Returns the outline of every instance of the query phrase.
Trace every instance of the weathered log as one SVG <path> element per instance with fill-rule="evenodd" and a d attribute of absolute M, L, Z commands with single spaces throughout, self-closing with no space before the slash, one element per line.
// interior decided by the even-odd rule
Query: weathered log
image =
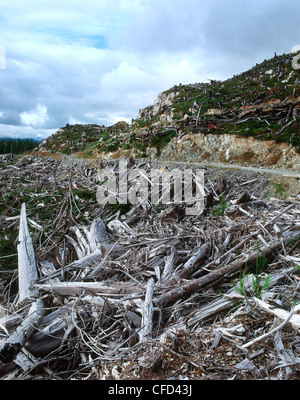
<path fill-rule="evenodd" d="M 23 321 L 24 317 L 24 314 L 22 313 L 18 314 L 6 315 L 4 317 L 0 318 L 0 330 L 2 330 L 7 334 L 15 330 L 19 324 Z"/>
<path fill-rule="evenodd" d="M 80 259 L 75 261 L 64 267 L 64 272 L 79 269 L 85 268 L 94 264 L 102 259 L 103 254 L 100 248 L 94 252 Z M 38 279 L 38 282 L 43 282 L 52 279 L 61 275 L 61 270 L 56 270 L 58 271 L 49 274 L 49 275 L 42 277 Z"/>
<path fill-rule="evenodd" d="M 156 305 L 161 307 L 167 304 L 172 303 L 179 299 L 188 296 L 197 291 L 207 286 L 215 283 L 220 281 L 220 279 L 224 279 L 236 272 L 240 269 L 255 262 L 265 256 L 268 256 L 279 249 L 282 245 L 282 241 L 280 241 L 275 244 L 271 246 L 266 246 L 261 249 L 259 253 L 256 251 L 247 256 L 246 256 L 244 260 L 238 260 L 230 264 L 215 270 L 211 272 L 206 275 L 185 284 L 179 287 L 175 288 L 155 299 L 154 302 Z M 288 235 L 286 235 L 285 240 L 288 242 L 298 237 L 300 232 L 292 232 Z"/>
<path fill-rule="evenodd" d="M 99 218 L 95 219 L 97 220 L 94 220 L 89 231 L 86 233 L 92 251 L 94 251 L 102 245 L 107 245 L 111 243 L 111 241 L 107 232 L 105 223 Z"/>
<path fill-rule="evenodd" d="M 34 248 L 32 242 L 31 236 L 28 228 L 26 210 L 26 204 L 23 202 L 21 210 L 20 222 L 19 235 L 19 242 L 17 247 L 18 253 L 18 271 L 19 293 L 19 301 L 32 297 L 36 294 L 36 288 L 32 287 L 32 283 L 35 282 L 38 277 L 35 255 Z"/>
<path fill-rule="evenodd" d="M 235 246 L 223 254 L 219 257 L 218 261 L 225 258 L 226 257 L 230 254 L 234 252 L 244 245 L 249 239 L 257 236 L 260 232 L 260 230 L 256 230 L 258 231 L 253 232 Z M 271 220 L 264 224 L 264 228 L 265 228 L 270 225 L 278 218 L 296 205 L 293 203 L 286 208 L 278 214 L 274 216 Z M 291 233 L 290 231 L 283 233 L 283 236 L 284 240 L 288 239 L 288 241 L 296 239 L 298 239 L 299 235 L 299 231 L 293 231 Z M 215 264 L 215 260 L 213 260 L 205 266 L 207 268 Z M 196 271 L 192 276 L 193 278 L 197 278 L 197 277 L 201 271 Z"/>
<path fill-rule="evenodd" d="M 43 299 L 39 299 L 32 304 L 26 317 L 19 327 L 17 328 L 15 332 L 11 334 L 4 344 L 0 350 L 0 361 L 4 363 L 8 363 L 13 361 L 24 345 L 26 341 L 30 336 L 33 332 L 35 328 L 39 323 L 43 313 Z"/>
<path fill-rule="evenodd" d="M 67 237 L 71 243 L 72 243 L 79 258 L 85 256 L 94 252 L 98 250 L 102 246 L 109 247 L 111 241 L 107 232 L 105 223 L 99 218 L 96 218 L 93 222 L 90 228 L 85 227 L 81 227 L 84 233 L 84 235 L 77 226 L 72 228 L 77 238 L 77 242 L 73 239 L 68 236 Z"/>
<path fill-rule="evenodd" d="M 96 293 L 104 295 L 115 295 L 119 294 L 121 295 L 131 293 L 141 293 L 141 288 L 134 283 L 126 282 L 106 281 L 108 282 L 63 282 L 44 284 L 35 284 L 35 286 L 39 291 L 50 292 L 54 292 L 60 295 L 69 296 L 81 294 L 85 292 L 90 293 Z"/>
<path fill-rule="evenodd" d="M 31 336 L 26 342 L 24 346 L 33 356 L 38 357 L 42 357 L 47 355 L 56 349 L 60 346 L 65 336 L 65 333 L 68 328 L 69 324 L 68 318 L 71 312 L 71 306 L 66 306 L 56 310 L 45 316 L 40 320 L 39 330 L 31 335 Z"/>
<path fill-rule="evenodd" d="M 178 257 L 178 255 L 177 250 L 175 246 L 172 246 L 170 255 L 166 257 L 164 269 L 160 279 L 160 283 L 164 285 L 168 282 L 168 284 L 171 277 L 172 279 L 175 263 L 175 262 Z"/>
<path fill-rule="evenodd" d="M 40 268 L 40 272 L 41 276 L 46 277 L 47 277 L 51 274 L 56 273 L 57 271 L 53 263 L 48 261 L 40 261 L 39 264 Z M 52 278 L 54 279 L 49 279 L 49 283 L 52 282 L 58 282 L 61 280 L 57 277 Z"/>
<path fill-rule="evenodd" d="M 253 287 L 253 279 L 255 279 L 254 274 L 250 274 L 245 276 L 242 280 L 238 282 L 236 286 L 231 289 L 225 294 L 221 297 L 205 305 L 198 310 L 192 313 L 187 317 L 185 316 L 186 325 L 189 327 L 193 326 L 204 320 L 208 319 L 232 306 L 232 302 L 235 298 L 242 299 L 242 294 L 238 291 L 247 291 Z M 285 278 L 295 272 L 295 268 L 290 268 L 283 271 L 277 273 L 271 276 L 268 287 L 270 288 L 275 285 L 279 281 Z"/>
<path fill-rule="evenodd" d="M 206 255 L 210 247 L 209 244 L 205 243 L 200 249 L 197 253 L 193 256 L 184 264 L 183 268 L 179 274 L 180 278 L 187 278 L 197 269 L 199 265 Z"/>
<path fill-rule="evenodd" d="M 284 320 L 288 317 L 289 313 L 285 310 L 281 308 L 277 308 L 260 299 L 256 298 L 254 298 L 254 300 L 257 304 L 259 306 L 266 311 L 267 311 L 272 314 L 281 319 Z M 290 322 L 292 326 L 296 329 L 300 329 L 300 316 L 296 314 L 295 314 L 290 317 Z M 299 310 L 299 307 L 295 310 Z"/>
<path fill-rule="evenodd" d="M 141 343 L 146 342 L 147 342 L 149 337 L 151 337 L 152 332 L 152 328 L 153 322 L 152 324 L 153 310 L 153 296 L 154 284 L 154 280 L 155 279 L 151 278 L 148 281 L 146 291 L 145 299 L 142 310 L 142 320 L 141 324 L 142 328 L 139 332 L 139 336 L 140 340 Z"/>

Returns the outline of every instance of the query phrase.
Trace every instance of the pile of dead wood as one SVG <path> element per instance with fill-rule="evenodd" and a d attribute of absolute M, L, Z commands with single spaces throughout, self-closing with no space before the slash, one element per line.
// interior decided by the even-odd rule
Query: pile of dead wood
<path fill-rule="evenodd" d="M 180 353 L 175 344 L 178 333 L 184 331 L 188 336 L 216 318 L 220 318 L 232 308 L 233 301 L 242 302 L 246 308 L 257 308 L 269 315 L 274 315 L 281 321 L 271 329 L 247 334 L 242 329 L 217 328 L 212 346 L 216 348 L 222 337 L 229 337 L 242 354 L 237 370 L 253 370 L 253 365 L 247 355 L 248 349 L 270 337 L 276 337 L 276 344 L 282 356 L 275 367 L 292 370 L 299 365 L 299 357 L 284 349 L 279 335 L 284 326 L 290 326 L 297 333 L 300 326 L 299 306 L 300 298 L 297 293 L 299 255 L 300 219 L 299 202 L 270 199 L 264 201 L 245 193 L 231 200 L 223 216 L 215 216 L 209 211 L 220 193 L 224 193 L 224 187 L 217 191 L 212 188 L 211 196 L 206 196 L 206 208 L 200 217 L 186 217 L 181 206 L 170 206 L 154 215 L 147 205 L 136 206 L 123 216 L 117 215 L 106 222 L 97 216 L 90 226 L 74 225 L 65 235 L 64 247 L 60 247 L 61 260 L 65 260 L 63 253 L 68 246 L 74 249 L 74 257 L 70 262 L 57 264 L 52 260 L 39 259 L 29 229 L 25 202 L 22 206 L 19 222 L 18 253 L 18 295 L 1 305 L 0 334 L 0 374 L 3 379 L 35 379 L 42 376 L 47 379 L 71 378 L 84 379 L 98 378 L 104 363 L 115 363 L 119 361 L 136 362 L 143 369 L 154 370 L 161 367 L 164 349 L 194 368 L 201 370 L 202 376 L 209 375 L 209 368 L 205 369 L 205 362 L 195 361 L 190 353 Z M 277 302 L 278 293 L 272 291 L 278 283 L 292 280 L 293 297 L 284 307 Z M 254 271 L 252 267 L 263 265 L 265 258 L 271 271 L 263 298 L 253 294 L 255 283 L 264 284 L 270 271 Z"/>

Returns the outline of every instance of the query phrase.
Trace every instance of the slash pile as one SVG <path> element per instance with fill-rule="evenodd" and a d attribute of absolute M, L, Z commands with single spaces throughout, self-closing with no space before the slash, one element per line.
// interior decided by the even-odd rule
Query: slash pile
<path fill-rule="evenodd" d="M 9 162 L 1 172 L 2 178 L 15 194 L 11 199 L 2 188 L 2 214 L 0 223 L 8 238 L 15 234 L 16 268 L 1 271 L 0 346 L 0 379 L 121 379 L 298 379 L 300 361 L 299 348 L 300 306 L 299 283 L 300 245 L 300 206 L 298 190 L 288 196 L 280 183 L 274 184 L 264 175 L 235 171 L 205 170 L 205 208 L 200 216 L 186 216 L 184 205 L 99 205 L 95 200 L 99 164 L 39 157 L 35 156 Z M 142 167 L 147 171 L 151 166 L 145 162 Z M 13 255 L 13 249 L 11 255 L 4 255 L 0 262 Z M 294 190 L 299 182 L 293 177 Z M 131 168 L 137 167 L 136 162 L 132 161 Z"/>

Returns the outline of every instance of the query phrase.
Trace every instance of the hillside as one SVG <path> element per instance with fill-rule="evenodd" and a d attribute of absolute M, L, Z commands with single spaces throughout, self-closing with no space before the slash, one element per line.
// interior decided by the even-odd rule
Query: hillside
<path fill-rule="evenodd" d="M 287 158 L 292 158 L 300 153 L 300 88 L 299 84 L 300 72 L 292 67 L 293 54 L 285 54 L 262 62 L 249 70 L 224 81 L 212 81 L 208 83 L 197 83 L 186 85 L 177 85 L 159 95 L 152 105 L 141 110 L 130 125 L 121 122 L 109 127 L 94 125 L 67 125 L 57 131 L 57 133 L 42 142 L 39 149 L 53 153 L 76 153 L 82 157 L 117 157 L 133 155 L 134 157 L 159 158 L 163 150 L 170 142 L 175 146 L 187 136 L 194 138 L 193 147 L 203 147 L 212 134 L 215 139 L 219 137 L 225 147 L 224 141 L 236 137 L 245 144 L 246 148 L 237 158 L 238 161 L 252 161 L 253 155 L 250 148 L 255 141 L 277 144 L 266 151 L 278 155 L 272 156 L 269 165 L 275 164 L 282 158 L 279 153 L 292 151 Z M 204 152 L 197 153 L 197 158 L 207 159 L 216 149 L 211 148 Z M 225 155 L 226 148 L 217 161 L 236 161 L 233 157 Z M 185 162 L 192 157 L 190 153 L 183 157 Z M 221 143 L 217 142 L 214 148 L 219 148 Z M 235 142 L 232 147 L 239 147 Z M 178 154 L 178 147 L 173 153 Z M 170 149 L 166 152 L 170 155 Z M 263 160 L 265 155 L 261 154 Z"/>

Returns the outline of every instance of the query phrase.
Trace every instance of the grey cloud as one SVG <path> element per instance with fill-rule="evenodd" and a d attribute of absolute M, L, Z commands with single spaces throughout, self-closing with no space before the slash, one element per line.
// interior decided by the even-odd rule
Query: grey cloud
<path fill-rule="evenodd" d="M 78 0 L 54 1 L 53 6 L 45 8 L 43 1 L 37 9 L 32 1 L 2 1 L 0 37 L 7 50 L 7 69 L 0 71 L 0 137 L 5 131 L 15 135 L 19 132 L 28 135 L 45 135 L 73 120 L 88 123 L 113 124 L 117 118 L 130 120 L 136 116 L 139 109 L 151 104 L 158 93 L 176 84 L 204 81 L 210 78 L 222 79 L 243 71 L 266 58 L 273 56 L 274 52 L 290 52 L 294 45 L 300 44 L 300 27 L 299 23 L 300 5 L 299 0 L 251 0 L 244 2 L 237 0 L 152 0 L 84 2 Z M 35 113 L 39 105 L 46 108 L 48 119 L 39 125 L 32 126 L 23 124 L 35 120 L 29 118 L 21 120 L 22 113 Z M 109 48 L 100 48 L 106 40 Z"/>
<path fill-rule="evenodd" d="M 139 12 L 131 22 L 125 31 L 112 42 L 114 46 L 120 46 L 144 53 L 155 52 L 185 52 L 190 49 L 194 49 L 203 45 L 202 25 L 207 13 L 209 2 L 201 0 L 188 0 L 184 1 L 170 0 L 165 0 L 160 2 L 158 7 L 157 2 L 152 0 Z"/>
<path fill-rule="evenodd" d="M 143 55 L 160 52 L 170 54 L 175 51 L 183 56 L 189 56 L 192 51 L 199 50 L 199 61 L 206 61 L 202 70 L 202 75 L 207 73 L 228 76 L 251 66 L 256 63 L 273 56 L 275 51 L 279 54 L 285 52 L 290 52 L 294 44 L 300 43 L 300 27 L 299 23 L 300 5 L 299 0 L 250 0 L 246 2 L 238 0 L 213 0 L 207 1 L 191 0 L 185 1 L 163 0 L 160 7 L 155 7 L 153 1 L 145 11 L 140 13 L 130 25 L 120 42 L 120 46 L 124 46 Z"/>

